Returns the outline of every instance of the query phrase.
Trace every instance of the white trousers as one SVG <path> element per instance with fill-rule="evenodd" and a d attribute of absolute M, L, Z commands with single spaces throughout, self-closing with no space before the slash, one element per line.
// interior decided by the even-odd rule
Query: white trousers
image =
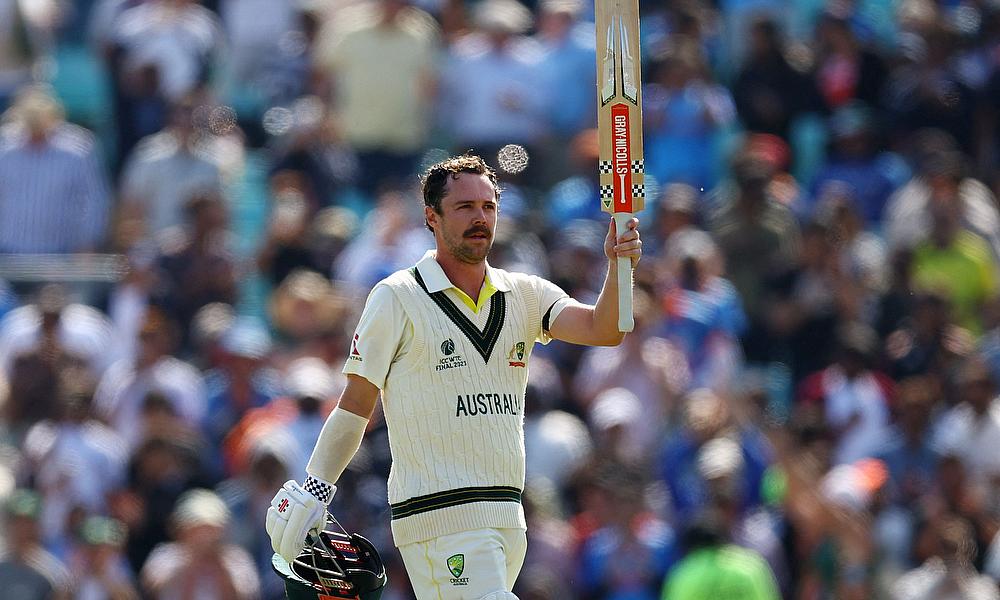
<path fill-rule="evenodd" d="M 478 529 L 439 537 L 398 547 L 417 600 L 478 600 L 491 593 L 511 590 L 523 564 L 527 545 L 525 530 L 519 529 Z"/>

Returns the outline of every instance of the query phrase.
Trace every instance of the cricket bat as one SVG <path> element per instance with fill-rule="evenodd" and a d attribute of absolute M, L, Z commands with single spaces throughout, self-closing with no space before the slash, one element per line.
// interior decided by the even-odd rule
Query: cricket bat
<path fill-rule="evenodd" d="M 599 154 L 600 198 L 603 211 L 613 214 L 618 234 L 625 231 L 628 220 L 644 208 L 644 193 L 641 97 L 641 76 L 638 0 L 595 0 L 597 48 L 598 127 L 600 149 Z M 630 258 L 617 258 L 619 317 L 619 332 L 630 332 L 634 327 L 632 304 L 632 267 Z"/>

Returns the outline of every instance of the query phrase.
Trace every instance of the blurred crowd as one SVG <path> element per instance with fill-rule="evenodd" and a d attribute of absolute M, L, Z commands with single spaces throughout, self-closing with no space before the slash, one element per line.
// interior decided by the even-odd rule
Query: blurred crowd
<path fill-rule="evenodd" d="M 0 589 L 19 598 L 281 599 L 263 523 L 272 494 L 287 478 L 301 479 L 312 446 L 345 381 L 340 373 L 360 307 L 375 281 L 416 261 L 434 242 L 423 226 L 416 173 L 448 154 L 474 149 L 499 169 L 504 188 L 491 264 L 547 277 L 581 300 L 593 299 L 606 270 L 598 190 L 593 5 L 575 0 L 0 0 Z M 515 591 L 522 600 L 687 600 L 725 598 L 817 600 L 979 600 L 1000 598 L 1000 211 L 1000 3 L 990 0 L 641 0 L 646 208 L 640 216 L 646 252 L 636 272 L 635 329 L 618 348 L 582 348 L 556 342 L 534 351 L 526 402 L 528 555 Z M 383 600 L 413 597 L 389 535 L 386 486 L 389 458 L 385 425 L 377 412 L 330 508 L 345 527 L 371 538 L 387 562 L 390 583 Z"/>

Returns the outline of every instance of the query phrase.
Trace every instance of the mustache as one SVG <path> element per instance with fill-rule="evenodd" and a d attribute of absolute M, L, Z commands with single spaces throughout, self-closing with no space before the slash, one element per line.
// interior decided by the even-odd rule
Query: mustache
<path fill-rule="evenodd" d="M 491 234 L 489 229 L 484 226 L 476 226 L 467 230 L 463 233 L 463 237 L 468 237 L 477 234 L 483 234 L 490 238 Z"/>

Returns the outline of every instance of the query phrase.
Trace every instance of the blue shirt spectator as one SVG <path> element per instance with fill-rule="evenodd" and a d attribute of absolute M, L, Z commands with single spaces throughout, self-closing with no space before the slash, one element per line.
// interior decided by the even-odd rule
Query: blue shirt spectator
<path fill-rule="evenodd" d="M 100 165 L 94 137 L 87 130 L 64 122 L 61 104 L 41 88 L 29 88 L 22 92 L 7 115 L 13 122 L 0 131 L 0 253 L 66 253 L 96 250 L 104 240 L 108 219 L 110 196 L 106 175 Z"/>

